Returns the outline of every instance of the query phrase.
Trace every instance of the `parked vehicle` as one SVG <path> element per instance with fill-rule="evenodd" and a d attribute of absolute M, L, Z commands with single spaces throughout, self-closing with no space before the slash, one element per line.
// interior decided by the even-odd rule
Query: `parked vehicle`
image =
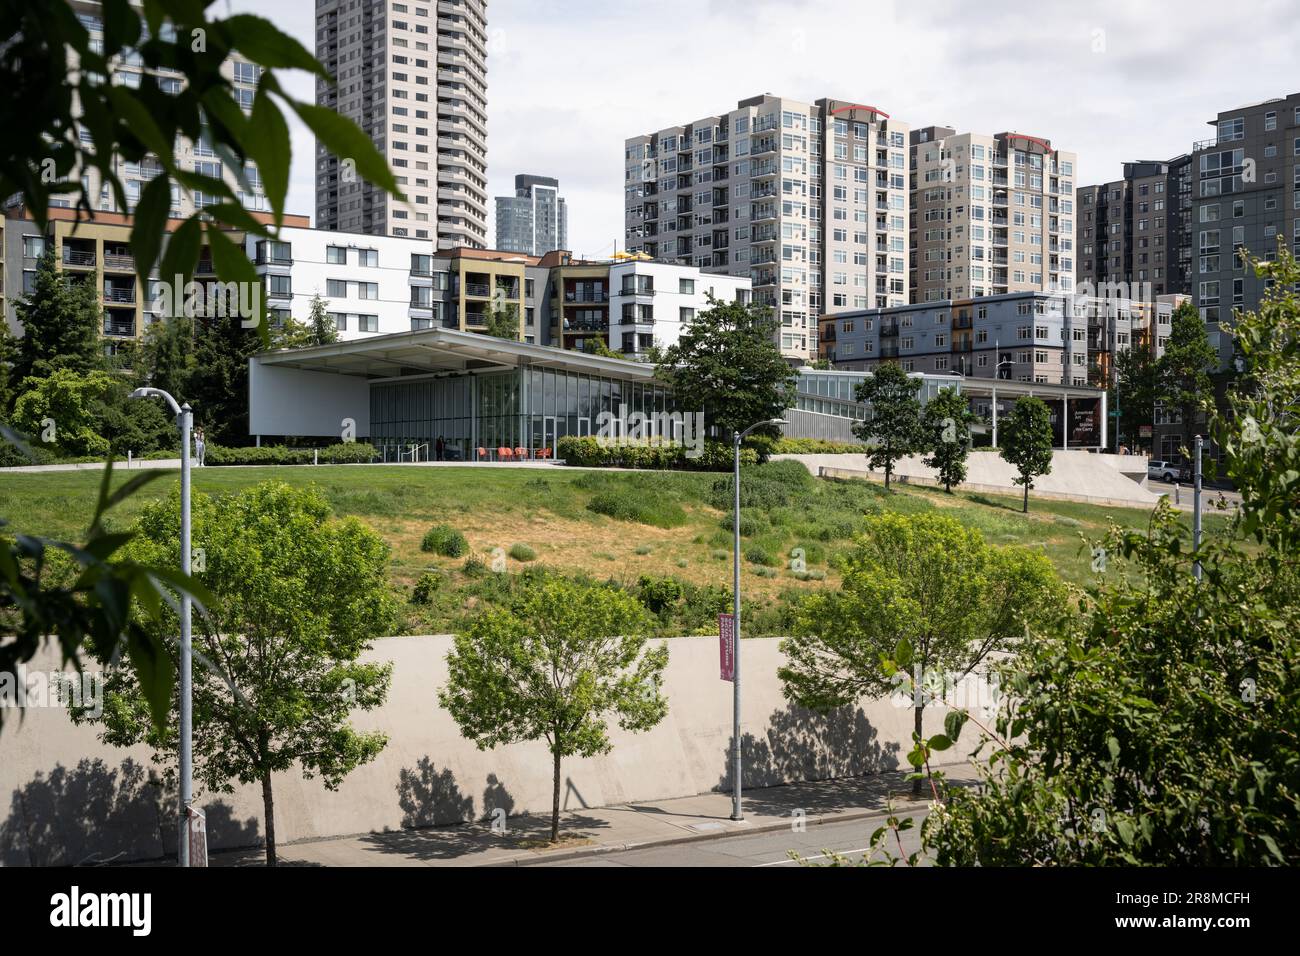
<path fill-rule="evenodd" d="M 1151 460 L 1148 464 L 1147 472 L 1149 480 L 1161 480 L 1167 483 L 1184 480 L 1183 476 L 1187 471 L 1186 466 L 1171 461 Z"/>

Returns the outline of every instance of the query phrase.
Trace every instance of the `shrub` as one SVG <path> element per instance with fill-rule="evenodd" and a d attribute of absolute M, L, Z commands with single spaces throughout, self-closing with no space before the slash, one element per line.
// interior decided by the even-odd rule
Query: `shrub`
<path fill-rule="evenodd" d="M 537 555 L 534 549 L 526 544 L 516 543 L 510 547 L 508 554 L 511 558 L 520 562 L 527 562 L 535 560 Z"/>
<path fill-rule="evenodd" d="M 594 468 L 616 467 L 659 470 L 722 471 L 733 467 L 732 449 L 728 443 L 706 441 L 699 457 L 688 457 L 686 448 L 681 445 L 658 439 L 632 444 L 608 444 L 592 436 L 564 436 L 557 441 L 557 456 L 567 465 Z M 742 449 L 742 465 L 757 464 L 758 457 L 753 449 Z"/>
<path fill-rule="evenodd" d="M 477 555 L 470 555 L 464 562 L 462 566 L 462 572 L 466 577 L 473 578 L 481 578 L 486 575 L 489 569 L 487 564 L 482 558 Z"/>
<path fill-rule="evenodd" d="M 651 555 L 653 549 L 649 546 L 645 545 L 640 545 L 635 548 L 634 553 L 641 556 Z"/>
<path fill-rule="evenodd" d="M 731 555 L 731 553 L 723 549 L 715 549 L 711 551 L 711 557 L 715 560 L 719 560 L 719 561 L 728 559 Z"/>
<path fill-rule="evenodd" d="M 317 449 L 279 446 L 245 447 L 235 448 L 217 445 L 209 442 L 206 449 L 205 460 L 208 465 L 298 465 L 311 464 L 315 461 L 325 464 L 369 463 L 377 457 L 376 449 L 368 443 L 356 442 L 340 443 Z"/>
<path fill-rule="evenodd" d="M 650 612 L 660 616 L 679 601 L 683 595 L 683 587 L 681 582 L 672 577 L 655 578 L 644 574 L 638 581 L 636 591 L 637 598 Z"/>
<path fill-rule="evenodd" d="M 764 527 L 764 523 L 754 515 L 742 510 L 740 518 L 740 533 L 742 537 L 750 537 L 760 533 Z M 734 526 L 734 514 L 729 513 L 723 516 L 719 523 L 722 528 L 727 531 L 732 531 Z"/>
<path fill-rule="evenodd" d="M 413 590 L 412 599 L 413 603 L 423 605 L 431 603 L 434 593 L 440 589 L 443 582 L 443 575 L 435 570 L 422 573 Z"/>
<path fill-rule="evenodd" d="M 430 528 L 423 537 L 421 544 L 421 549 L 426 552 L 430 552 L 453 558 L 466 554 L 468 550 L 468 544 L 464 536 L 458 531 L 447 525 L 443 524 Z"/>
<path fill-rule="evenodd" d="M 772 445 L 771 454 L 865 454 L 866 446 L 859 443 L 844 442 L 812 438 L 786 438 L 777 439 Z"/>
<path fill-rule="evenodd" d="M 758 545 L 752 545 L 744 551 L 744 558 L 751 563 L 768 567 L 776 566 L 779 563 L 766 549 Z"/>
<path fill-rule="evenodd" d="M 778 573 L 774 568 L 760 565 L 751 569 L 752 573 L 758 577 L 767 578 L 775 578 Z"/>
<path fill-rule="evenodd" d="M 678 527 L 686 522 L 686 514 L 680 505 L 661 495 L 649 494 L 642 490 L 625 487 L 598 492 L 587 504 L 587 510 L 617 519 L 664 528 Z"/>

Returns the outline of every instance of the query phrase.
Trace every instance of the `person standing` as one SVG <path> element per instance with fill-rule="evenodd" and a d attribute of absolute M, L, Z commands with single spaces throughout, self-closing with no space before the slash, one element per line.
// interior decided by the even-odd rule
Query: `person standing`
<path fill-rule="evenodd" d="M 444 460 L 445 448 L 445 442 L 443 437 L 439 434 L 435 444 L 435 454 L 436 460 L 440 461 Z"/>
<path fill-rule="evenodd" d="M 201 427 L 196 429 L 194 435 L 196 461 L 197 467 L 203 467 L 204 463 L 206 447 L 206 443 L 203 429 Z"/>

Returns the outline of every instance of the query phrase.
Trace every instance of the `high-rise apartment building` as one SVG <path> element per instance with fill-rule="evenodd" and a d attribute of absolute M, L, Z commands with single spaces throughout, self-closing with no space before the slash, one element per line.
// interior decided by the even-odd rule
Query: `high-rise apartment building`
<path fill-rule="evenodd" d="M 515 196 L 496 198 L 496 249 L 540 256 L 552 251 L 568 248 L 567 217 L 567 204 L 559 194 L 559 184 L 557 179 L 524 174 L 515 176 Z"/>
<path fill-rule="evenodd" d="M 908 219 L 906 151 L 908 127 L 876 107 L 827 98 L 808 103 L 766 94 L 740 101 L 734 110 L 625 140 L 625 236 L 628 250 L 721 273 L 752 278 L 754 300 L 771 307 L 778 322 L 779 349 L 791 362 L 804 362 L 817 356 L 817 320 L 822 313 L 906 304 Z"/>
<path fill-rule="evenodd" d="M 179 169 L 213 177 L 227 183 L 241 205 L 250 210 L 264 211 L 269 208 L 256 165 L 250 162 L 244 168 L 246 186 L 237 171 L 222 161 L 203 134 L 197 141 L 180 140 L 176 145 L 175 161 Z M 129 214 L 150 180 L 162 173 L 162 166 L 151 156 L 139 162 L 114 161 L 125 191 L 128 208 L 120 208 L 110 187 L 103 182 L 98 169 L 86 168 L 80 176 L 93 211 Z M 137 90 L 142 84 L 154 84 L 165 92 L 177 92 L 188 82 L 183 72 L 166 68 L 146 69 L 139 54 L 135 53 L 114 62 L 110 83 Z M 245 114 L 250 114 L 261 68 L 233 51 L 222 66 L 222 74 L 233 83 L 236 95 Z M 79 21 L 88 32 L 92 46 L 102 49 L 104 33 L 104 13 L 102 3 L 91 0 L 72 0 L 71 5 Z M 173 218 L 187 218 L 198 208 L 220 197 L 182 189 L 173 182 L 169 215 Z M 50 206 L 67 208 L 73 205 L 73 199 L 67 196 L 51 198 Z M 169 40 L 174 40 L 174 25 L 165 22 L 161 33 Z M 80 66 L 72 53 L 68 69 L 75 70 Z"/>
<path fill-rule="evenodd" d="M 1193 281 L 1191 291 L 1218 349 L 1221 363 L 1226 366 L 1235 355 L 1231 332 L 1234 310 L 1251 311 L 1259 306 L 1266 283 L 1242 264 L 1237 252 L 1244 247 L 1255 258 L 1276 259 L 1278 238 L 1288 239 L 1293 251 L 1300 252 L 1300 92 L 1220 113 L 1211 123 L 1217 135 L 1194 145 L 1192 156 L 1193 197 L 1192 220 Z"/>
<path fill-rule="evenodd" d="M 910 132 L 910 291 L 913 304 L 1028 291 L 1070 291 L 1074 284 L 1074 179 L 1077 155 L 1053 147 L 1049 140 L 1017 133 L 958 133 L 950 127 L 930 126 Z"/>
<path fill-rule="evenodd" d="M 345 157 L 332 156 L 318 144 L 316 156 L 316 226 L 326 229 L 434 240 L 438 247 L 487 247 L 486 0 L 406 0 L 316 0 L 317 56 L 338 84 L 318 81 L 316 101 L 357 122 L 388 160 L 406 197 L 405 202 L 364 181 Z"/>
<path fill-rule="evenodd" d="M 1077 188 L 1077 280 L 1080 285 L 1086 283 L 1094 290 L 1121 284 L 1133 298 L 1190 293 L 1191 241 L 1191 156 L 1187 154 L 1165 161 L 1140 161 L 1124 163 L 1122 180 Z"/>

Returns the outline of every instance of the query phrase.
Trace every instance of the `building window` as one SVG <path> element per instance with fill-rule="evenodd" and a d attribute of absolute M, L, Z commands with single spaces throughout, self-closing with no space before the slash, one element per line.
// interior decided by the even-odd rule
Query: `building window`
<path fill-rule="evenodd" d="M 327 246 L 326 253 L 326 264 L 343 265 L 347 264 L 347 250 L 345 247 L 333 246 Z"/>

